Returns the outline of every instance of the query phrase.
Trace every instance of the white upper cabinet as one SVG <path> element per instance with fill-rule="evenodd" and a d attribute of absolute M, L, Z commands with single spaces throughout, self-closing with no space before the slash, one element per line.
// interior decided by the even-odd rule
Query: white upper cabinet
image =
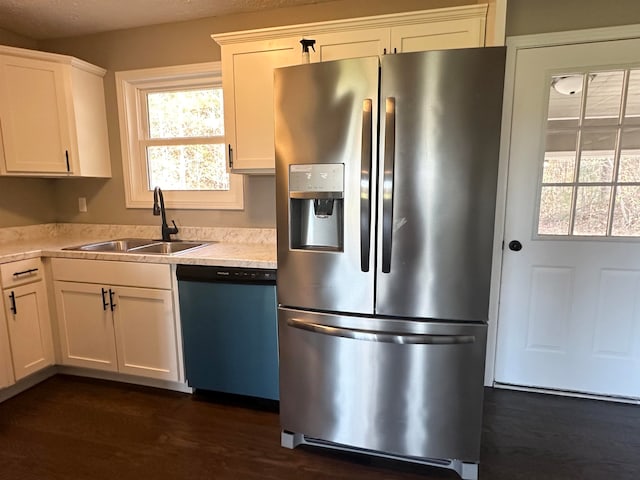
<path fill-rule="evenodd" d="M 466 6 L 292 26 L 212 35 L 213 39 L 221 45 L 225 124 L 225 135 L 227 139 L 227 160 L 229 169 L 236 173 L 273 174 L 275 167 L 273 109 L 273 72 L 275 68 L 302 63 L 300 39 L 315 39 L 315 51 L 310 51 L 310 61 L 315 62 L 416 51 L 484 46 L 487 14 L 487 4 Z M 305 92 L 291 92 L 295 95 L 301 95 Z"/>
<path fill-rule="evenodd" d="M 227 164 L 232 171 L 258 171 L 266 165 L 273 165 L 274 136 L 273 68 L 299 63 L 299 47 L 295 38 L 266 40 L 227 45 L 222 52 L 223 76 L 223 91 Z M 233 72 L 230 76 L 227 71 Z"/>
<path fill-rule="evenodd" d="M 0 160 L 0 174 L 19 176 L 70 176 L 111 177 L 103 81 L 105 70 L 71 57 L 9 47 L 0 47 Z"/>

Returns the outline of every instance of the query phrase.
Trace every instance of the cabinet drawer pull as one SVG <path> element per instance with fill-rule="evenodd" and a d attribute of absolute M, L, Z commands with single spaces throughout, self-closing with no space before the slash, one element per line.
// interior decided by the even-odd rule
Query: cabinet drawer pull
<path fill-rule="evenodd" d="M 17 310 L 15 298 L 15 293 L 12 291 L 9 295 L 10 300 L 11 302 L 10 311 L 15 315 L 17 315 Z"/>
<path fill-rule="evenodd" d="M 102 287 L 101 292 L 102 296 L 103 310 L 106 311 L 109 304 L 107 301 L 105 296 L 107 292 L 108 291 L 103 288 Z"/>
<path fill-rule="evenodd" d="M 19 277 L 23 275 L 30 275 L 36 273 L 34 272 L 38 272 L 38 268 L 31 268 L 33 269 L 23 270 L 25 271 L 14 272 L 13 275 L 15 277 Z"/>

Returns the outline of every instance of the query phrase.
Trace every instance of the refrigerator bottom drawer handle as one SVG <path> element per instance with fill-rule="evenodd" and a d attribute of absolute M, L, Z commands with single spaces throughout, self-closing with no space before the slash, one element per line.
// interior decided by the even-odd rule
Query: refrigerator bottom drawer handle
<path fill-rule="evenodd" d="M 290 318 L 286 320 L 288 326 L 299 329 L 331 336 L 348 338 L 358 340 L 384 343 L 407 344 L 426 344 L 441 345 L 470 344 L 475 343 L 476 339 L 475 335 L 448 335 L 426 334 L 408 334 L 388 332 L 382 332 L 359 329 L 351 329 L 329 326 L 294 318 Z"/>

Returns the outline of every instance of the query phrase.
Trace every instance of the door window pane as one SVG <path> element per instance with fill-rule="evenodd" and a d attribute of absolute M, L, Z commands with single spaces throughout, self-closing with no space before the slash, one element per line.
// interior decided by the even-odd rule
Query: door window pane
<path fill-rule="evenodd" d="M 640 70 L 631 70 L 629 77 L 629 81 L 626 106 L 626 117 L 640 117 Z"/>
<path fill-rule="evenodd" d="M 613 130 L 589 130 L 583 131 L 582 138 L 582 148 L 580 162 L 579 182 L 591 183 L 596 182 L 611 182 L 613 173 L 617 129 Z"/>
<path fill-rule="evenodd" d="M 551 78 L 551 85 L 549 99 L 548 113 L 547 117 L 549 121 L 558 120 L 564 120 L 564 127 L 577 126 L 580 117 L 580 113 L 582 98 L 582 92 L 583 74 L 577 75 L 565 75 L 555 76 Z"/>
<path fill-rule="evenodd" d="M 574 177 L 575 163 L 575 152 L 546 152 L 545 155 L 543 171 L 543 183 L 571 183 Z"/>
<path fill-rule="evenodd" d="M 608 217 L 610 202 L 611 187 L 587 187 L 578 187 L 577 194 L 575 216 L 573 233 L 576 235 L 602 236 L 606 235 L 608 223 Z"/>
<path fill-rule="evenodd" d="M 584 125 L 590 125 L 617 124 L 620 113 L 624 74 L 624 71 L 615 71 L 611 72 L 599 72 L 589 75 L 589 80 Z"/>
<path fill-rule="evenodd" d="M 640 236 L 640 186 L 621 186 L 617 188 L 616 196 L 613 223 L 612 234 L 618 236 Z"/>
<path fill-rule="evenodd" d="M 539 218 L 538 233 L 544 235 L 567 235 L 569 232 L 571 213 L 571 207 L 573 187 L 564 187 L 552 186 L 552 187 L 542 187 Z"/>
<path fill-rule="evenodd" d="M 635 182 L 640 183 L 640 127 L 633 127 L 631 128 L 625 127 L 622 132 L 620 159 L 618 178 L 618 182 L 623 183 Z"/>

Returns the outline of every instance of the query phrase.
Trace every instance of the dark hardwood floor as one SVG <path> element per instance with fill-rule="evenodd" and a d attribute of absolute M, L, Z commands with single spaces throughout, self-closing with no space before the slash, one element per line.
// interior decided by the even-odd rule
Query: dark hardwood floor
<path fill-rule="evenodd" d="M 276 413 L 229 404 L 214 403 L 183 394 L 124 384 L 58 375 L 0 405 L 0 479 L 41 480 L 68 479 L 155 479 L 203 479 L 226 480 L 279 479 L 398 480 L 457 479 L 456 473 L 428 467 L 351 454 L 307 448 L 289 450 L 279 446 L 278 417 Z M 640 479 L 640 407 L 636 406 L 509 391 L 487 389 L 486 394 L 480 478 L 484 480 L 547 479 Z"/>

